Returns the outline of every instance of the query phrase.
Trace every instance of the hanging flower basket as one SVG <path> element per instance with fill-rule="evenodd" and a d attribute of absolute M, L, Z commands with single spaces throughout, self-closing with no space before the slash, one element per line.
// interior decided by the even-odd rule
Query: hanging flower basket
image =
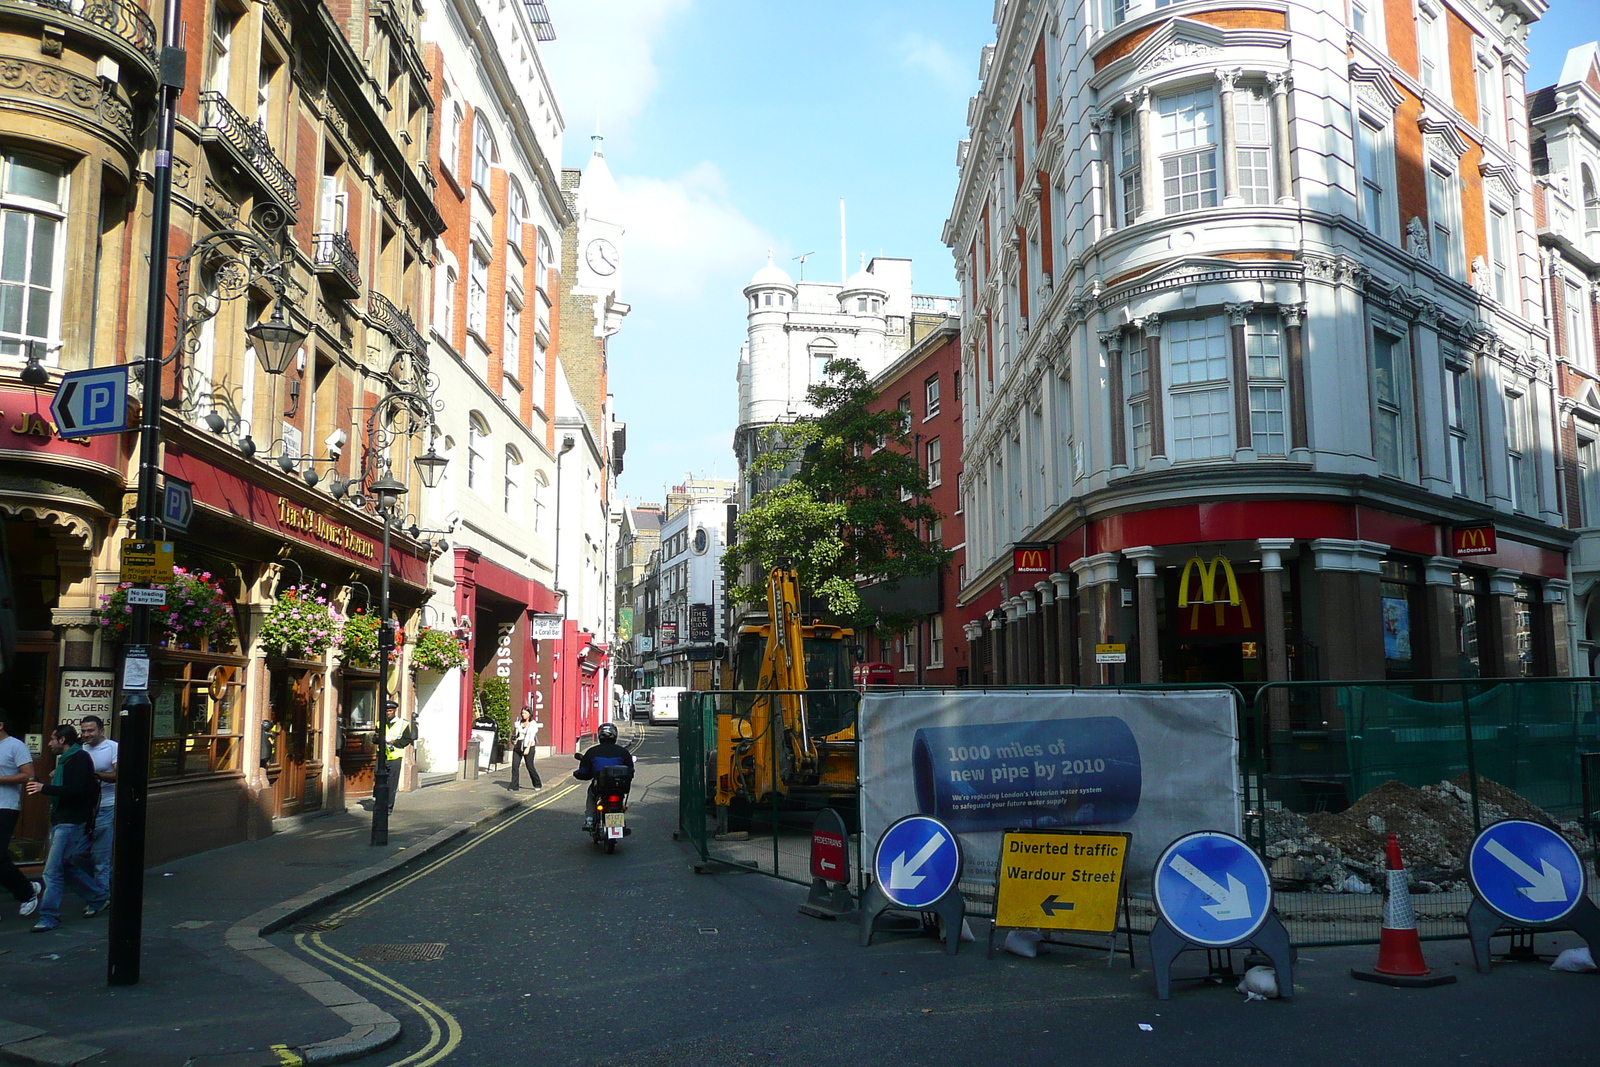
<path fill-rule="evenodd" d="M 412 672 L 423 671 L 442 673 L 466 665 L 466 653 L 462 642 L 452 633 L 430 627 L 424 626 L 418 632 L 411 658 Z"/>
<path fill-rule="evenodd" d="M 169 643 L 197 646 L 208 641 L 214 646 L 232 644 L 235 626 L 232 602 L 209 571 L 193 572 L 175 566 L 172 580 L 167 586 L 167 606 L 151 608 L 151 627 Z M 115 592 L 102 596 L 96 621 L 110 641 L 127 641 L 131 634 L 133 606 L 128 603 L 127 592 L 133 583 L 123 583 Z"/>
<path fill-rule="evenodd" d="M 345 616 L 328 600 L 326 584 L 294 586 L 279 595 L 267 612 L 261 628 L 261 644 L 267 655 L 303 659 L 319 659 L 339 640 L 345 624 Z"/>
<path fill-rule="evenodd" d="M 381 629 L 379 616 L 358 610 L 345 619 L 339 646 L 340 655 L 346 666 L 361 669 L 373 669 L 377 666 L 379 657 L 379 636 Z M 391 665 L 398 660 L 400 651 L 404 641 L 404 632 L 397 629 L 394 633 L 394 646 L 390 652 L 389 660 Z"/>

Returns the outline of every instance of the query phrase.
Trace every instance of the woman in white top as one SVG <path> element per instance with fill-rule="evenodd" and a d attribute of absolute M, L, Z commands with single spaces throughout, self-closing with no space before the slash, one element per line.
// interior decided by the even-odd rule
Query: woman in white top
<path fill-rule="evenodd" d="M 542 788 L 543 784 L 534 762 L 539 731 L 542 724 L 535 720 L 531 709 L 525 707 L 520 713 L 518 721 L 513 726 L 513 750 L 511 790 L 520 790 L 519 772 L 522 765 L 526 765 L 530 785 L 536 789 Z"/>

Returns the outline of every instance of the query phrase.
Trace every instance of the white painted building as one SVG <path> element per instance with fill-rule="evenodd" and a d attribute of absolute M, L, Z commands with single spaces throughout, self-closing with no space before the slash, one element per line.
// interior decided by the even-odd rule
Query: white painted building
<path fill-rule="evenodd" d="M 721 564 L 727 540 L 727 500 L 735 490 L 734 482 L 722 482 L 724 497 L 718 500 L 685 502 L 664 520 L 661 527 L 657 582 L 659 623 L 655 635 L 656 667 L 655 684 L 702 689 L 715 688 L 713 654 L 718 643 L 726 643 L 726 600 Z"/>

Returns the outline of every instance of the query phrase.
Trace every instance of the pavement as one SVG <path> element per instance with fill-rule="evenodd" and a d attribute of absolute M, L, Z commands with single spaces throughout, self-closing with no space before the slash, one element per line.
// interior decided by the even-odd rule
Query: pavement
<path fill-rule="evenodd" d="M 394 872 L 539 799 L 570 778 L 571 756 L 555 756 L 538 763 L 546 790 L 509 791 L 509 766 L 483 772 L 477 780 L 441 783 L 398 796 L 385 847 L 370 846 L 370 801 L 362 800 L 344 812 L 306 819 L 291 830 L 172 862 L 147 872 L 140 983 L 116 988 L 106 985 L 107 919 L 80 917 L 82 902 L 69 892 L 64 902 L 62 926 L 40 935 L 8 905 L 0 913 L 0 1060 L 25 1064 L 100 1067 L 225 1067 L 344 1062 L 397 1040 L 402 1028 L 394 1016 L 315 966 L 267 942 L 265 936 L 293 925 L 304 915 Z"/>

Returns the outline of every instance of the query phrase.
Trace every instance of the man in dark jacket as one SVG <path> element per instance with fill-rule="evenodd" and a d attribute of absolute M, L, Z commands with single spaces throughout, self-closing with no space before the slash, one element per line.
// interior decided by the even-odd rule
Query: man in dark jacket
<path fill-rule="evenodd" d="M 99 783 L 91 756 L 80 747 L 77 730 L 69 724 L 55 728 L 47 745 L 57 759 L 49 785 L 33 780 L 26 785 L 30 794 L 43 793 L 50 797 L 52 806 L 50 847 L 44 870 L 45 887 L 33 932 L 45 932 L 59 927 L 62 896 L 67 883 L 87 902 L 86 914 L 95 914 L 107 904 L 107 887 L 100 885 L 95 875 L 90 841 L 99 807 Z"/>
<path fill-rule="evenodd" d="M 593 780 L 600 771 L 607 767 L 618 766 L 627 768 L 631 776 L 634 767 L 633 754 L 617 742 L 618 732 L 615 724 L 605 723 L 600 726 L 597 732 L 598 743 L 582 754 L 579 767 L 574 773 L 575 778 L 591 782 L 588 795 L 584 828 L 588 829 L 594 824 L 595 789 Z"/>

